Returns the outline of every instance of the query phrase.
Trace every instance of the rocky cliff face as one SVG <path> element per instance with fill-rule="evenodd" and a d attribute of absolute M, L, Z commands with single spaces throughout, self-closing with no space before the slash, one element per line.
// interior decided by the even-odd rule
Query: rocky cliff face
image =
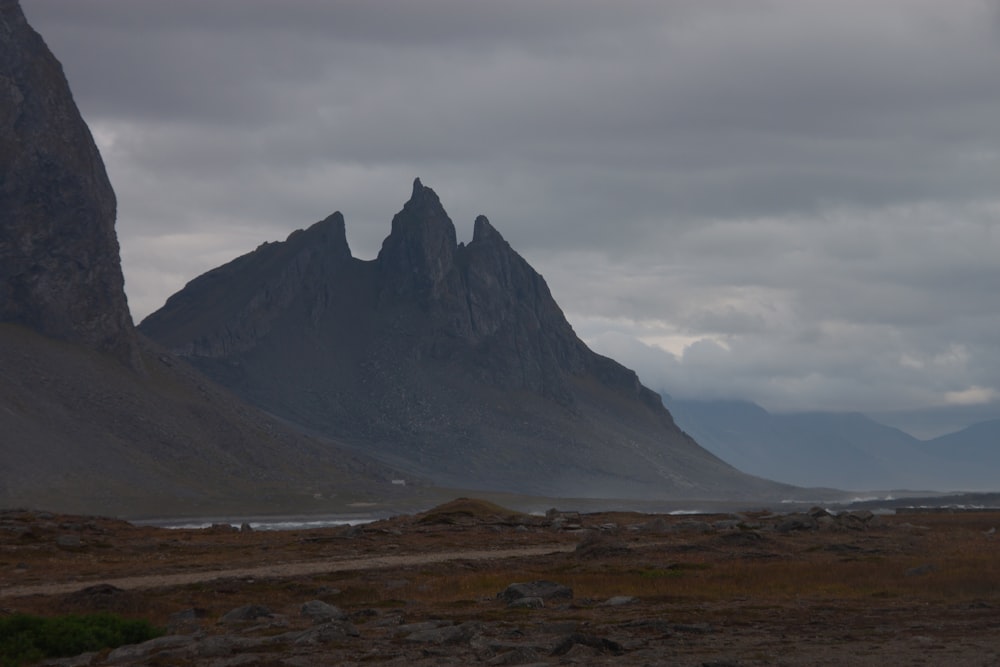
<path fill-rule="evenodd" d="M 427 355 L 441 359 L 462 357 L 476 367 L 484 380 L 504 389 L 528 389 L 565 402 L 572 401 L 564 374 L 581 372 L 588 355 L 551 295 L 544 280 L 509 245 L 483 215 L 476 219 L 472 243 L 457 246 L 455 229 L 435 193 L 417 179 L 410 199 L 392 221 L 392 230 L 376 260 L 381 283 L 380 302 L 382 309 L 419 304 L 434 335 L 425 341 Z"/>
<path fill-rule="evenodd" d="M 28 25 L 16 0 L 0 0 L 0 321 L 25 325 L 49 336 L 79 342 L 113 354 L 135 367 L 138 363 L 137 343 L 126 301 L 115 229 L 116 201 L 102 161 L 89 130 L 79 114 L 60 66 L 37 33 Z"/>
<path fill-rule="evenodd" d="M 555 495 L 642 497 L 732 497 L 778 493 L 778 486 L 743 475 L 705 451 L 678 429 L 656 394 L 641 385 L 635 373 L 589 350 L 576 336 L 542 278 L 482 215 L 476 220 L 470 244 L 457 244 L 455 228 L 435 193 L 416 180 L 409 200 L 395 217 L 377 259 L 367 262 L 351 258 L 339 223 L 333 244 L 297 241 L 325 236 L 330 218 L 195 279 L 140 325 L 139 330 L 184 356 L 209 375 L 260 406 L 308 428 L 348 441 L 385 461 L 449 485 Z"/>
<path fill-rule="evenodd" d="M 77 110 L 60 67 L 13 0 L 0 0 L 0 507 L 33 506 L 53 510 L 138 515 L 345 511 L 352 500 L 406 503 L 411 491 L 390 485 L 398 473 L 367 458 L 343 451 L 335 442 L 307 437 L 250 407 L 136 333 L 126 304 L 115 230 L 115 198 L 96 147 Z M 247 349 L 309 284 L 323 285 L 339 257 L 350 259 L 341 218 L 332 217 L 310 232 L 292 236 L 287 243 L 261 247 L 269 291 L 249 291 L 240 302 L 245 315 L 222 308 L 215 316 L 229 323 L 228 336 L 216 337 L 212 353 Z M 204 279 L 206 292 L 225 275 Z"/>
<path fill-rule="evenodd" d="M 294 232 L 283 243 L 264 243 L 253 252 L 197 277 L 180 292 L 170 297 L 164 307 L 144 320 L 147 330 L 160 332 L 162 342 L 185 356 L 223 358 L 251 351 L 265 337 L 294 301 L 305 295 L 311 306 L 307 321 L 316 321 L 323 309 L 325 290 L 340 268 L 352 261 L 343 215 L 337 212 L 307 229 Z"/>

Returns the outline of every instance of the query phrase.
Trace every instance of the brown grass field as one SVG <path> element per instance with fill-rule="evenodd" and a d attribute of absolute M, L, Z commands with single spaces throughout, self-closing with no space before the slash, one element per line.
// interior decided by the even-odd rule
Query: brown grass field
<path fill-rule="evenodd" d="M 1000 539 L 994 535 L 1000 513 L 970 512 L 830 517 L 819 512 L 814 524 L 789 526 L 787 516 L 758 512 L 712 516 L 656 516 L 632 513 L 521 515 L 482 501 L 461 499 L 422 514 L 397 517 L 354 528 L 241 532 L 221 527 L 186 531 L 142 527 L 111 519 L 13 511 L 0 513 L 0 613 L 24 612 L 44 615 L 104 611 L 150 620 L 170 633 L 203 642 L 214 635 L 230 638 L 220 656 L 187 646 L 116 664 L 196 665 L 407 664 L 876 665 L 1000 665 Z M 304 602 L 318 599 L 341 608 L 355 634 L 301 646 L 292 639 L 313 625 L 298 612 Z M 512 608 L 497 597 L 510 583 L 549 580 L 572 588 L 572 599 L 547 599 L 541 608 Z M 238 625 L 219 622 L 227 611 L 250 604 L 266 606 L 273 615 Z M 453 637 L 421 638 L 424 626 L 469 629 Z M 112 664 L 107 650 L 72 664 Z"/>

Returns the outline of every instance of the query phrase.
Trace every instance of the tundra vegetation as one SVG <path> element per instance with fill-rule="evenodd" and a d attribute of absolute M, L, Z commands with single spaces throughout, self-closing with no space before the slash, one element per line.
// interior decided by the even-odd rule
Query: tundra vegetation
<path fill-rule="evenodd" d="M 301 664 L 318 661 L 334 664 L 643 664 L 668 659 L 677 664 L 909 664 L 930 659 L 939 664 L 987 664 L 1000 658 L 1000 575 L 995 534 L 998 512 L 938 512 L 875 516 L 865 511 L 833 513 L 820 509 L 791 514 L 752 511 L 721 515 L 675 516 L 624 512 L 524 514 L 465 498 L 419 514 L 394 517 L 360 526 L 288 531 L 241 530 L 225 524 L 199 530 L 169 530 L 111 520 L 7 511 L 0 534 L 0 604 L 5 612 L 50 616 L 63 613 L 112 613 L 163 628 L 168 635 L 135 647 L 99 650 L 83 664 L 224 664 L 241 656 L 255 656 L 263 664 Z M 516 592 L 513 583 L 528 583 L 538 593 Z"/>
<path fill-rule="evenodd" d="M 146 620 L 126 619 L 114 614 L 102 613 L 83 615 L 60 615 L 47 617 L 16 613 L 0 618 L 0 665 L 10 667 L 47 658 L 74 656 L 82 653 L 143 642 L 157 636 L 161 633 Z"/>

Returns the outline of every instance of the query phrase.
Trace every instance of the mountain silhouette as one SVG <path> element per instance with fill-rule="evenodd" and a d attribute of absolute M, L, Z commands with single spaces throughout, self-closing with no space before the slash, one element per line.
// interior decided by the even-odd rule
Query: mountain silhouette
<path fill-rule="evenodd" d="M 743 474 L 699 446 L 677 427 L 657 394 L 642 385 L 634 372 L 590 350 L 576 335 L 541 277 L 482 215 L 475 220 L 472 242 L 457 243 L 455 228 L 435 192 L 416 179 L 409 200 L 394 218 L 376 260 L 354 259 L 347 244 L 344 218 L 338 213 L 199 276 L 142 322 L 138 329 L 252 403 L 310 431 L 333 437 L 381 460 L 445 485 L 557 496 L 688 498 L 778 497 L 789 488 Z"/>

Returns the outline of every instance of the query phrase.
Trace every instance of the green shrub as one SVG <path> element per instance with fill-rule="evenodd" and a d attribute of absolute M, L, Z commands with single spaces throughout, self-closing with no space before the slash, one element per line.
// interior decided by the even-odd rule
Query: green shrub
<path fill-rule="evenodd" d="M 84 652 L 116 647 L 127 644 L 139 643 L 158 636 L 160 632 L 147 621 L 125 619 L 115 615 L 105 613 L 89 615 L 68 615 L 48 618 L 21 614 L 0 618 L 0 667 L 13 667 L 45 658 L 74 656 Z"/>

